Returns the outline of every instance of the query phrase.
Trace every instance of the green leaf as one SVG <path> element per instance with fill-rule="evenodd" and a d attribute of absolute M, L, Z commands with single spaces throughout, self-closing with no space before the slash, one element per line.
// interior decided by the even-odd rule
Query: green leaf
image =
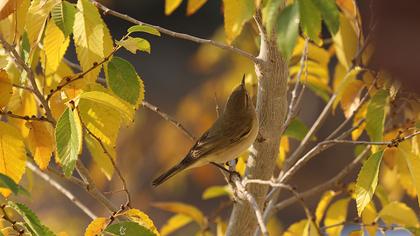
<path fill-rule="evenodd" d="M 308 131 L 309 130 L 305 123 L 303 123 L 300 119 L 296 118 L 292 120 L 287 128 L 284 133 L 284 135 L 289 136 L 287 137 L 293 138 L 297 140 L 303 140 L 303 139 Z M 312 140 L 316 140 L 316 139 L 313 135 Z"/>
<path fill-rule="evenodd" d="M 139 32 L 143 32 L 158 36 L 161 36 L 160 32 L 156 29 L 150 26 L 144 25 L 133 25 L 135 26 L 131 26 L 127 31 L 129 33 Z"/>
<path fill-rule="evenodd" d="M 105 71 L 106 79 L 108 87 L 119 97 L 131 104 L 137 107 L 141 103 L 144 98 L 144 86 L 142 81 L 138 75 L 133 65 L 129 62 L 121 58 L 114 56 L 111 61 L 106 64 Z"/>
<path fill-rule="evenodd" d="M 372 97 L 368 105 L 366 116 L 366 130 L 369 136 L 371 141 L 382 141 L 383 137 L 385 118 L 385 108 L 388 102 L 388 90 L 378 90 L 376 94 Z"/>
<path fill-rule="evenodd" d="M 151 231 L 135 222 L 121 222 L 119 223 L 113 224 L 107 227 L 104 231 L 113 234 L 111 235 L 126 236 L 155 236 L 155 234 L 151 232 Z"/>
<path fill-rule="evenodd" d="M 15 195 L 22 193 L 22 194 L 29 195 L 29 192 L 21 186 L 15 183 L 15 181 L 8 176 L 2 173 L 0 173 L 0 187 L 3 188 L 7 188 L 11 190 Z"/>
<path fill-rule="evenodd" d="M 336 34 L 339 28 L 340 23 L 339 22 L 339 12 L 334 0 L 313 0 L 314 3 L 321 13 L 322 17 L 326 24 L 328 29 L 332 35 Z"/>
<path fill-rule="evenodd" d="M 77 113 L 73 112 L 71 109 L 67 108 L 59 119 L 57 123 L 55 131 L 55 135 L 56 141 L 58 158 L 63 168 L 64 173 L 66 176 L 70 176 L 74 169 L 77 160 L 82 148 L 82 129 L 79 117 L 78 117 Z"/>
<path fill-rule="evenodd" d="M 126 39 L 122 41 L 117 41 L 116 43 L 121 46 L 125 48 L 129 51 L 134 54 L 136 54 L 137 50 L 149 53 L 151 52 L 151 46 L 149 42 L 145 39 L 141 38 L 135 38 L 128 36 L 127 39 Z"/>
<path fill-rule="evenodd" d="M 378 181 L 378 177 L 380 164 L 383 156 L 383 150 L 373 154 L 366 160 L 361 169 L 358 175 L 355 189 L 357 208 L 358 214 L 360 217 L 364 209 L 370 202 L 375 192 Z"/>
<path fill-rule="evenodd" d="M 222 196 L 230 195 L 232 194 L 230 189 L 228 186 L 224 185 L 225 186 L 212 186 L 208 188 L 203 192 L 202 197 L 202 198 L 206 200 Z"/>
<path fill-rule="evenodd" d="M 314 6 L 313 0 L 298 0 L 299 9 L 300 13 L 300 23 L 302 31 L 312 40 L 316 43 L 320 45 L 320 40 L 319 35 L 321 31 L 321 14 L 315 5 Z"/>
<path fill-rule="evenodd" d="M 8 206 L 14 209 L 18 214 L 22 216 L 23 220 L 25 221 L 25 225 L 32 234 L 32 235 L 39 236 L 53 236 L 55 235 L 52 231 L 42 224 L 37 216 L 26 205 L 19 203 L 15 203 L 9 200 L 8 205 Z"/>
<path fill-rule="evenodd" d="M 279 12 L 280 6 L 283 4 L 284 0 L 268 0 L 264 2 L 264 7 L 263 5 L 262 12 L 263 22 L 266 27 L 269 34 L 271 34 L 271 33 L 276 22 L 277 17 Z"/>
<path fill-rule="evenodd" d="M 295 47 L 299 31 L 299 8 L 298 4 L 291 4 L 282 10 L 280 14 L 277 19 L 277 45 L 282 54 L 285 58 L 289 59 L 293 52 L 294 47 Z"/>
<path fill-rule="evenodd" d="M 62 1 L 62 2 L 58 4 L 53 8 L 51 12 L 51 16 L 56 25 L 57 25 L 64 34 L 65 38 L 73 32 L 73 26 L 75 18 L 76 10 L 75 6 L 72 4 L 66 1 Z"/>

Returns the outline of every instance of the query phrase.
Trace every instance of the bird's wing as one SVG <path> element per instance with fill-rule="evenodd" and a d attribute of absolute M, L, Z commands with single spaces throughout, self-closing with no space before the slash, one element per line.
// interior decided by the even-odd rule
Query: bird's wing
<path fill-rule="evenodd" d="M 236 143 L 240 140 L 246 137 L 250 132 L 252 128 L 252 119 L 244 119 L 236 124 L 220 125 L 214 125 L 206 132 L 201 136 L 197 142 L 191 149 L 189 153 L 190 158 L 195 159 L 212 152 L 214 152 L 223 148 L 226 148 Z"/>

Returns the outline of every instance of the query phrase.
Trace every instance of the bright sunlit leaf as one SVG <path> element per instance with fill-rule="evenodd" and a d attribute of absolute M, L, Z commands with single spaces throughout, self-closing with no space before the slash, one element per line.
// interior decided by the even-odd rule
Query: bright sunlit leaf
<path fill-rule="evenodd" d="M 194 206 L 183 203 L 177 202 L 159 202 L 157 203 L 153 203 L 153 206 L 168 211 L 180 214 L 183 214 L 190 217 L 195 221 L 202 227 L 203 227 L 207 225 L 207 221 L 202 212 Z"/>
<path fill-rule="evenodd" d="M 333 37 L 334 45 L 336 52 L 337 57 L 340 63 L 348 70 L 352 64 L 352 61 L 355 55 L 357 47 L 357 37 L 355 32 L 351 24 L 348 19 L 344 16 L 340 14 L 340 24 L 339 31 Z"/>
<path fill-rule="evenodd" d="M 75 16 L 75 22 L 73 28 L 73 36 L 76 49 L 77 57 L 84 72 L 94 66 L 94 63 L 99 63 L 107 56 L 112 46 L 112 40 L 110 37 L 109 32 L 100 15 L 97 8 L 88 0 L 78 0 L 77 7 L 77 12 Z M 101 68 L 99 66 L 85 75 L 84 79 L 92 82 L 96 80 Z"/>
<path fill-rule="evenodd" d="M 366 226 L 362 227 L 367 231 L 369 236 L 375 236 L 378 228 L 378 225 L 376 224 L 377 212 L 373 203 L 372 201 L 371 203 L 367 205 L 363 211 L 361 216 L 363 224 Z"/>
<path fill-rule="evenodd" d="M 412 152 L 412 144 L 409 140 L 404 142 L 403 142 L 399 145 L 398 150 L 399 157 L 404 159 L 407 165 L 412 185 L 417 193 L 417 197 L 419 206 L 420 206 L 420 160 L 419 156 Z"/>
<path fill-rule="evenodd" d="M 168 15 L 169 15 L 175 10 L 179 7 L 182 2 L 182 0 L 165 0 L 165 14 Z"/>
<path fill-rule="evenodd" d="M 328 206 L 336 194 L 334 191 L 330 190 L 330 191 L 325 192 L 322 196 L 316 208 L 315 215 L 317 225 L 318 224 L 320 223 L 323 217 Z"/>
<path fill-rule="evenodd" d="M 191 15 L 193 14 L 201 8 L 207 1 L 208 0 L 188 0 L 187 7 L 187 15 Z"/>
<path fill-rule="evenodd" d="M 85 232 L 84 236 L 95 236 L 100 235 L 100 233 L 104 230 L 108 223 L 108 219 L 103 217 L 99 217 L 99 218 L 94 219 L 88 226 L 85 231 Z"/>
<path fill-rule="evenodd" d="M 53 128 L 50 123 L 46 122 L 36 121 L 31 121 L 26 123 L 26 125 L 29 129 L 29 133 L 26 139 L 30 150 L 36 163 L 42 171 L 47 168 L 54 150 L 54 132 Z"/>
<path fill-rule="evenodd" d="M 126 216 L 131 220 L 139 224 L 144 227 L 145 227 L 156 235 L 160 235 L 152 220 L 150 219 L 148 215 L 141 211 L 137 209 L 132 208 L 122 213 L 122 215 Z"/>
<path fill-rule="evenodd" d="M 361 215 L 364 209 L 369 203 L 371 201 L 376 189 L 378 182 L 379 169 L 383 155 L 383 151 L 379 151 L 371 155 L 364 163 L 358 175 L 355 190 L 357 207 L 357 211 L 359 216 Z"/>
<path fill-rule="evenodd" d="M 76 9 L 74 5 L 66 1 L 60 1 L 62 2 L 58 4 L 52 9 L 51 14 L 51 16 L 53 20 L 58 27 L 63 33 L 65 37 L 69 36 L 72 33 L 73 29 L 74 21 L 75 19 Z"/>
<path fill-rule="evenodd" d="M 40 36 L 43 32 L 43 27 L 45 26 L 45 22 L 49 16 L 50 13 L 54 6 L 58 4 L 61 1 L 57 0 L 44 1 L 40 0 L 32 0 L 27 15 L 26 24 L 25 28 L 28 36 L 29 42 L 32 47 L 35 42 L 39 42 Z"/>
<path fill-rule="evenodd" d="M 226 185 L 222 186 L 212 186 L 208 188 L 203 192 L 202 197 L 202 198 L 206 200 L 218 197 L 224 196 L 228 196 L 232 194 L 230 187 Z"/>
<path fill-rule="evenodd" d="M 283 233 L 283 236 L 291 236 L 300 235 L 304 235 L 304 231 L 305 227 L 307 224 L 308 220 L 302 220 L 300 221 L 295 223 L 289 226 L 287 230 Z"/>
<path fill-rule="evenodd" d="M 135 38 L 128 36 L 125 40 L 116 42 L 117 44 L 123 47 L 129 51 L 134 54 L 136 54 L 137 51 L 141 51 L 149 53 L 151 52 L 151 46 L 149 42 L 145 39 L 141 38 Z"/>
<path fill-rule="evenodd" d="M 371 99 L 369 103 L 367 108 L 366 121 L 366 130 L 369 136 L 371 141 L 383 141 L 383 133 L 385 121 L 386 108 L 388 101 L 388 94 L 389 94 L 387 90 L 379 90 Z"/>
<path fill-rule="evenodd" d="M 25 171 L 25 167 L 26 155 L 25 146 L 22 138 L 18 130 L 12 126 L 6 123 L 0 121 L 0 173 L 4 174 L 11 178 L 15 183 L 19 183 Z M 8 189 L 4 188 L 0 188 L 0 193 L 6 197 L 12 192 Z"/>
<path fill-rule="evenodd" d="M 160 32 L 156 29 L 150 26 L 146 25 L 133 25 L 135 26 L 131 26 L 127 31 L 129 33 L 139 32 L 143 32 L 154 35 L 159 36 L 161 36 Z"/>
<path fill-rule="evenodd" d="M 46 63 L 45 68 L 46 66 L 45 72 L 47 76 L 55 72 L 61 62 L 66 51 L 70 41 L 69 37 L 65 37 L 64 33 L 57 26 L 53 21 L 49 21 L 46 28 L 44 40 L 44 47 L 46 59 L 45 62 Z"/>
<path fill-rule="evenodd" d="M 324 225 L 327 227 L 333 225 L 339 224 L 345 221 L 347 217 L 348 203 L 349 205 L 350 198 L 345 198 L 337 201 L 332 204 L 331 205 L 328 209 L 325 216 Z M 344 224 L 336 227 L 331 227 L 326 229 L 327 234 L 333 236 L 339 236 L 344 227 Z"/>
<path fill-rule="evenodd" d="M 293 138 L 297 140 L 302 140 L 305 136 L 309 129 L 308 128 L 305 123 L 303 123 L 300 119 L 296 118 L 292 120 L 287 128 L 284 133 L 284 135 L 289 136 L 287 137 Z M 316 137 L 311 138 L 314 140 L 315 138 Z"/>
<path fill-rule="evenodd" d="M 161 235 L 161 236 L 165 236 L 169 235 L 173 232 L 186 225 L 192 221 L 191 217 L 188 216 L 183 214 L 177 214 L 169 218 L 169 219 L 162 227 L 160 231 Z"/>
<path fill-rule="evenodd" d="M 419 224 L 415 211 L 408 206 L 404 203 L 400 202 L 392 202 L 387 205 L 379 212 L 379 216 L 386 224 L 390 225 L 395 224 L 405 226 L 410 226 L 414 227 L 419 226 Z"/>
<path fill-rule="evenodd" d="M 251 19 L 255 11 L 255 0 L 223 0 L 224 12 L 224 24 L 226 35 L 226 39 L 229 44 L 233 42 L 237 36 L 239 36 L 245 23 Z"/>
<path fill-rule="evenodd" d="M 114 56 L 107 64 L 105 68 L 105 72 L 107 84 L 110 89 L 119 97 L 133 105 L 137 107 L 143 101 L 144 97 L 144 87 L 143 82 L 138 75 L 133 65 L 129 62 L 121 58 Z"/>
<path fill-rule="evenodd" d="M 73 111 L 69 108 L 67 108 L 57 122 L 55 130 L 55 136 L 57 148 L 57 158 L 62 166 L 63 167 L 63 171 L 66 176 L 70 176 L 73 172 L 79 155 L 82 149 L 82 128 L 80 120 L 76 110 Z"/>
<path fill-rule="evenodd" d="M 108 155 L 104 152 L 103 148 L 97 140 L 90 135 L 85 135 L 85 140 L 86 146 L 90 152 L 91 156 L 95 162 L 97 164 L 108 180 L 111 180 L 112 176 L 114 172 L 114 168 L 110 159 Z M 104 144 L 103 144 L 105 147 L 108 154 L 115 160 L 116 156 L 116 152 L 115 148 L 110 145 Z"/>

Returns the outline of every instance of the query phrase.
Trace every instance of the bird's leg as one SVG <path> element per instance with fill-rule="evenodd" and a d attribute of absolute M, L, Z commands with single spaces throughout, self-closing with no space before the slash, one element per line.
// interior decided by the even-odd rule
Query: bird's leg
<path fill-rule="evenodd" d="M 234 170 L 230 170 L 226 168 L 222 165 L 218 163 L 214 162 L 209 162 L 212 164 L 224 171 L 228 173 L 229 175 L 229 177 L 230 181 L 235 174 L 240 180 L 241 178 L 240 174 L 236 171 Z"/>

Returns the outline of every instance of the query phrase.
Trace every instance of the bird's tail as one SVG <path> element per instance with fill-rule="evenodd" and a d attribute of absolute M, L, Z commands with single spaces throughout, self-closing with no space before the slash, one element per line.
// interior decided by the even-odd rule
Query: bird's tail
<path fill-rule="evenodd" d="M 189 165 L 186 165 L 181 162 L 164 173 L 155 179 L 153 180 L 152 184 L 155 188 L 156 187 L 166 181 L 173 176 L 186 168 Z"/>

